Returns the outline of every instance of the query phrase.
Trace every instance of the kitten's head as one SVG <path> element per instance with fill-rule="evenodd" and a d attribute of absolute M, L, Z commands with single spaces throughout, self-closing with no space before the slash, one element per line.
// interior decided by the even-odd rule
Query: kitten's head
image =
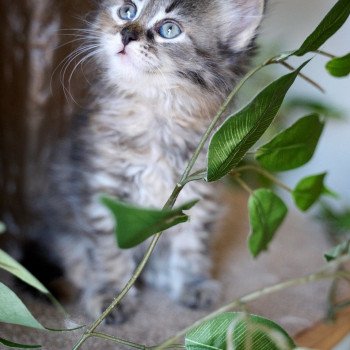
<path fill-rule="evenodd" d="M 201 90 L 226 92 L 231 88 L 235 78 L 241 73 L 242 65 L 247 57 L 263 15 L 265 0 L 106 0 L 102 4 L 91 29 L 91 34 L 98 42 L 98 57 L 108 82 L 112 85 L 119 85 L 136 89 L 140 85 L 145 89 L 181 88 L 186 90 L 196 88 Z"/>

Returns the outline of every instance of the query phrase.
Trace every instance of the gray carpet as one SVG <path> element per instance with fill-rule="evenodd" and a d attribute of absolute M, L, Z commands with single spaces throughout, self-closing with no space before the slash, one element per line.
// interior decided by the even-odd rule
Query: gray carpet
<path fill-rule="evenodd" d="M 318 269 L 324 263 L 323 254 L 329 247 L 320 224 L 295 211 L 290 214 L 268 252 L 254 261 L 247 252 L 246 241 L 249 230 L 245 201 L 246 196 L 237 192 L 224 195 L 223 201 L 229 205 L 228 213 L 216 235 L 215 246 L 215 275 L 223 284 L 223 293 L 220 304 L 224 304 L 236 298 L 263 287 L 288 279 L 305 275 Z M 126 324 L 116 327 L 106 327 L 102 330 L 120 337 L 148 345 L 155 345 L 169 337 L 199 318 L 203 317 L 206 313 L 189 310 L 175 304 L 162 293 L 146 287 L 142 292 L 142 302 L 138 310 Z M 312 325 L 316 321 L 323 317 L 326 309 L 327 292 L 329 287 L 329 282 L 321 282 L 306 286 L 293 288 L 264 298 L 250 305 L 249 311 L 274 319 L 285 327 L 293 334 Z M 30 331 L 1 325 L 0 335 L 10 339 L 30 343 L 40 343 L 48 350 L 69 350 L 79 337 L 80 332 L 60 334 Z M 21 293 L 22 298 L 35 315 L 38 315 L 43 324 L 49 327 L 56 327 L 62 323 L 53 307 L 25 293 Z M 82 349 L 118 349 L 116 345 L 91 339 Z M 86 322 L 83 311 L 71 304 L 68 309 L 76 322 Z"/>

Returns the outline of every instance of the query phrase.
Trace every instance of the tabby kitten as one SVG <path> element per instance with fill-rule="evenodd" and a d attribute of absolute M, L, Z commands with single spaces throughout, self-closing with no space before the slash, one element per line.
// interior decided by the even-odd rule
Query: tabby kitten
<path fill-rule="evenodd" d="M 97 317 L 129 279 L 145 247 L 124 252 L 116 247 L 111 216 L 98 200 L 100 192 L 142 206 L 159 208 L 163 206 L 213 116 L 245 69 L 264 10 L 264 0 L 104 0 L 89 28 L 84 30 L 87 48 L 97 64 L 97 81 L 92 88 L 94 97 L 88 114 L 76 119 L 69 139 L 52 167 L 51 208 L 44 207 L 49 228 L 47 243 L 53 245 L 69 279 L 82 290 L 82 299 L 91 317 Z M 190 222 L 172 230 L 164 236 L 153 258 L 143 276 L 144 280 L 154 286 L 167 290 L 172 298 L 192 308 L 208 307 L 218 298 L 219 284 L 210 277 L 211 263 L 208 251 L 210 231 L 217 215 L 217 205 L 208 199 L 214 197 L 215 192 L 211 186 L 199 182 L 188 186 L 180 197 L 180 202 L 200 198 L 205 199 L 192 210 Z M 130 314 L 136 298 L 134 290 L 123 303 L 122 308 L 108 321 L 119 321 Z M 198 167 L 205 167 L 203 156 Z"/>

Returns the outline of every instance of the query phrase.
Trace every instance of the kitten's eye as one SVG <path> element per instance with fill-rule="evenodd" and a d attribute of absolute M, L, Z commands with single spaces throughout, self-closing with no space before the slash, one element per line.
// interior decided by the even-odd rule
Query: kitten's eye
<path fill-rule="evenodd" d="M 159 29 L 159 31 L 158 31 L 160 35 L 161 36 L 166 39 L 173 39 L 179 36 L 182 32 L 181 28 L 176 24 L 173 22 L 165 22 Z"/>
<path fill-rule="evenodd" d="M 137 7 L 133 4 L 128 4 L 123 6 L 119 9 L 118 14 L 119 16 L 122 20 L 129 21 L 133 20 L 136 16 L 137 12 Z"/>

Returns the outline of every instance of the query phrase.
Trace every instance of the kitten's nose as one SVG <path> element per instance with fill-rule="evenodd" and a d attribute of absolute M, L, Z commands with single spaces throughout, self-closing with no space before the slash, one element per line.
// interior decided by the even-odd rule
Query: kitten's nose
<path fill-rule="evenodd" d="M 138 33 L 136 29 L 132 27 L 125 27 L 121 32 L 122 39 L 122 43 L 126 46 L 132 41 L 134 41 L 138 40 Z"/>

